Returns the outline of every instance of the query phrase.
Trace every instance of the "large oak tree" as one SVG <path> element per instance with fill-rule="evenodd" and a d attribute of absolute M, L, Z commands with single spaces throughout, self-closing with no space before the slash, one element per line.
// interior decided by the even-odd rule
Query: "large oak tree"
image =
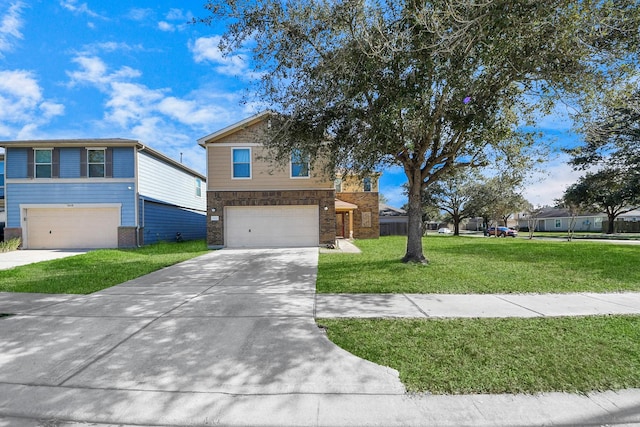
<path fill-rule="evenodd" d="M 248 48 L 253 66 L 263 76 L 255 88 L 257 100 L 280 115 L 280 120 L 273 120 L 270 139 L 265 143 L 277 160 L 287 159 L 292 148 L 302 149 L 313 158 L 322 155 L 331 159 L 327 167 L 365 171 L 386 165 L 399 165 L 404 169 L 409 183 L 409 228 L 405 261 L 425 262 L 421 236 L 421 192 L 455 168 L 473 167 L 493 160 L 497 152 L 506 152 L 503 162 L 521 159 L 522 150 L 534 142 L 517 131 L 535 107 L 550 108 L 557 99 L 595 94 L 634 64 L 638 35 L 638 6 L 636 1 L 576 0 L 302 0 L 210 0 L 206 6 L 211 13 L 203 22 L 228 22 L 221 47 L 229 54 Z"/>

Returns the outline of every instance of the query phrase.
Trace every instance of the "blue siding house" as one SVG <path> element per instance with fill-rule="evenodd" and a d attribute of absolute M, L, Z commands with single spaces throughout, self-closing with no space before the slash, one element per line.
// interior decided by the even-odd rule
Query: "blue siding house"
<path fill-rule="evenodd" d="M 204 238 L 206 234 L 206 193 L 202 191 L 206 177 L 135 140 L 123 139 L 82 139 L 67 140 L 1 141 L 0 146 L 5 149 L 3 190 L 6 214 L 5 239 L 21 237 L 23 248 L 99 248 L 132 247 L 164 240 L 174 242 L 178 233 L 183 240 Z"/>

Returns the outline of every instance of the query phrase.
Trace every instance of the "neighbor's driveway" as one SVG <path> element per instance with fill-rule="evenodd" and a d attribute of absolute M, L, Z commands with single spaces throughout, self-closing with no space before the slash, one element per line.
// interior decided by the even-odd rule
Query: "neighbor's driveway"
<path fill-rule="evenodd" d="M 24 265 L 40 262 L 69 257 L 86 253 L 89 249 L 51 249 L 49 250 L 18 250 L 2 253 L 0 253 L 0 270 L 8 269 Z"/>
<path fill-rule="evenodd" d="M 61 300 L 49 299 L 32 308 L 4 307 L 0 298 L 0 312 L 23 312 L 15 316 L 0 318 L 0 426 L 3 417 L 137 424 L 263 424 L 315 424 L 324 415 L 331 417 L 332 405 L 321 405 L 314 395 L 335 396 L 338 402 L 341 394 L 385 396 L 404 394 L 396 371 L 359 359 L 333 345 L 314 322 L 314 299 L 318 248 L 267 250 L 226 250 L 214 252 L 88 296 L 64 296 Z"/>

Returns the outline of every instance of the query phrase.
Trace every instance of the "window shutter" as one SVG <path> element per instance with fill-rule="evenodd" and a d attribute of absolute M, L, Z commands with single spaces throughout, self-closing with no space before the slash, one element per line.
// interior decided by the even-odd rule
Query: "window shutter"
<path fill-rule="evenodd" d="M 34 178 L 34 162 L 35 150 L 33 149 L 27 149 L 29 150 L 27 154 L 27 177 L 30 178 Z"/>
<path fill-rule="evenodd" d="M 105 151 L 105 177 L 109 178 L 113 177 L 113 148 L 107 148 Z"/>
<path fill-rule="evenodd" d="M 87 162 L 87 150 L 83 147 L 80 151 L 80 175 L 83 179 L 84 178 L 88 177 Z"/>
<path fill-rule="evenodd" d="M 55 147 L 52 151 L 52 178 L 59 178 L 60 174 L 60 149 Z"/>

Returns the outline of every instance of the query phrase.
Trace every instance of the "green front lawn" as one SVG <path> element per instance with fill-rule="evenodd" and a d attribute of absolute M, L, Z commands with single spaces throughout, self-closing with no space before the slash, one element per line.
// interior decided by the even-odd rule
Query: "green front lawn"
<path fill-rule="evenodd" d="M 18 292 L 74 294 L 87 294 L 107 288 L 206 253 L 208 250 L 206 244 L 203 240 L 178 243 L 160 243 L 129 250 L 111 249 L 97 250 L 81 255 L 55 260 L 37 263 L 0 271 L 0 291 Z"/>
<path fill-rule="evenodd" d="M 406 237 L 390 236 L 377 239 L 355 241 L 363 254 L 324 253 L 320 255 L 317 285 L 318 293 L 508 293 L 547 292 L 560 293 L 586 291 L 600 292 L 615 291 L 640 291 L 640 246 L 620 245 L 591 242 L 542 241 L 508 238 L 504 239 L 474 237 L 428 236 L 423 239 L 424 253 L 430 261 L 429 265 L 404 264 L 400 262 L 406 248 Z"/>
<path fill-rule="evenodd" d="M 477 393 L 530 393 L 555 391 L 582 392 L 640 387 L 640 316 L 599 316 L 575 318 L 516 319 L 399 320 L 383 319 L 318 319 L 319 323 L 327 327 L 328 336 L 334 343 L 360 357 L 398 370 L 402 381 L 409 391 L 444 394 Z"/>

